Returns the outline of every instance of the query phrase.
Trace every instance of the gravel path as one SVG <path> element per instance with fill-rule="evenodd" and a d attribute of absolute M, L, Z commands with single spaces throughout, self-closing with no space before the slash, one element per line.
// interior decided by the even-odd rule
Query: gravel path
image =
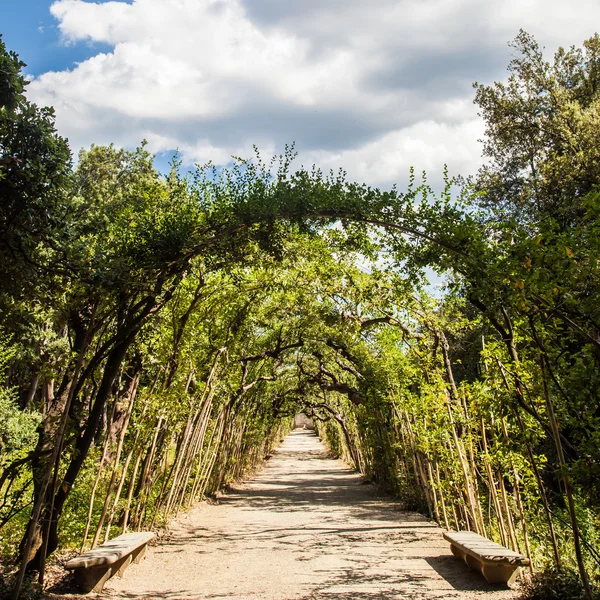
<path fill-rule="evenodd" d="M 150 549 L 142 563 L 129 567 L 123 579 L 114 578 L 107 583 L 103 595 L 110 598 L 219 599 L 241 600 L 258 599 L 338 600 L 425 599 L 515 599 L 515 592 L 487 584 L 482 578 L 452 557 L 437 525 L 418 514 L 401 510 L 397 504 L 376 494 L 373 486 L 366 484 L 340 461 L 329 459 L 317 436 L 307 431 L 297 430 L 289 435 L 260 474 L 221 498 L 217 504 L 202 503 L 175 521 L 169 539 Z"/>

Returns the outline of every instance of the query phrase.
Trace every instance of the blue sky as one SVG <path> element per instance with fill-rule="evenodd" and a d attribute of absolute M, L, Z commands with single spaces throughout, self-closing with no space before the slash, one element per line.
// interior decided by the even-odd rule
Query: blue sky
<path fill-rule="evenodd" d="M 2 0 L 0 28 L 4 41 L 8 48 L 17 52 L 27 65 L 25 70 L 28 74 L 36 76 L 48 71 L 64 70 L 73 68 L 75 63 L 83 61 L 87 59 L 101 51 L 109 51 L 111 47 L 105 44 L 97 43 L 84 43 L 67 45 L 61 39 L 57 21 L 50 13 L 51 0 L 21 0 L 14 2 L 7 0 Z"/>
<path fill-rule="evenodd" d="M 331 169 L 345 168 L 351 178 L 382 186 L 407 183 L 410 166 L 427 171 L 431 183 L 439 182 L 446 163 L 452 175 L 474 173 L 482 163 L 480 142 L 484 129 L 473 102 L 472 81 L 488 83 L 505 77 L 511 51 L 507 44 L 524 27 L 551 53 L 560 45 L 581 44 L 600 25 L 600 3 L 596 0 L 578 0 L 575 11 L 571 0 L 505 0 L 501 3 L 478 0 L 301 0 L 54 0 L 0 0 L 0 30 L 7 46 L 19 53 L 33 79 L 27 90 L 30 98 L 39 104 L 55 106 L 59 132 L 68 138 L 74 152 L 93 143 L 134 147 L 146 138 L 164 168 L 173 148 L 179 148 L 185 163 L 228 163 L 232 156 L 252 157 L 255 143 L 265 155 L 281 152 L 286 143 L 296 142 L 300 163 Z"/>
<path fill-rule="evenodd" d="M 58 22 L 49 11 L 53 0 L 20 0 L 16 3 L 3 0 L 0 4 L 2 8 L 0 26 L 3 41 L 9 49 L 15 51 L 26 64 L 24 71 L 29 75 L 35 77 L 49 71 L 61 71 L 74 69 L 77 63 L 82 62 L 102 52 L 110 52 L 113 46 L 98 42 L 67 43 L 62 37 L 58 27 Z M 158 152 L 156 164 L 164 172 L 168 171 L 172 150 Z M 98 5 L 104 0 L 97 0 Z M 133 0 L 127 0 L 129 4 Z"/>

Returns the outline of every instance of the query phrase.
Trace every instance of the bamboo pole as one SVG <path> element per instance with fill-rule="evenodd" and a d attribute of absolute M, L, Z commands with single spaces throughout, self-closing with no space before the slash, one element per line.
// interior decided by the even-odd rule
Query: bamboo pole
<path fill-rule="evenodd" d="M 497 472 L 499 488 L 500 489 L 502 502 L 505 511 L 507 527 L 511 546 L 514 551 L 520 552 L 513 516 L 512 517 L 513 512 L 509 504 L 503 474 L 498 470 Z"/>
<path fill-rule="evenodd" d="M 430 482 L 430 486 L 432 493 L 433 505 L 434 511 L 434 515 L 437 523 L 441 526 L 441 521 L 438 503 L 438 499 L 436 491 L 433 472 L 431 462 L 427 459 L 427 463 L 428 477 Z"/>
<path fill-rule="evenodd" d="M 201 451 L 210 416 L 211 402 L 207 401 L 200 416 L 197 434 L 196 434 L 187 457 L 179 495 L 176 495 L 175 503 L 178 511 L 185 501 L 185 493 L 188 487 L 195 459 Z"/>
<path fill-rule="evenodd" d="M 440 502 L 442 510 L 442 513 L 444 524 L 445 529 L 448 530 L 450 529 L 449 525 L 448 518 L 444 496 L 443 489 L 441 483 L 439 471 L 439 466 L 437 461 L 435 459 L 433 469 L 434 469 L 435 479 L 439 491 L 440 497 Z"/>
<path fill-rule="evenodd" d="M 215 425 L 215 429 L 218 433 L 214 439 L 214 445 L 211 450 L 210 457 L 206 464 L 201 476 L 201 482 L 199 494 L 199 498 L 203 497 L 206 491 L 215 461 L 218 453 L 218 449 L 224 432 L 227 415 L 228 410 L 223 410 L 220 415 L 220 417 Z"/>
<path fill-rule="evenodd" d="M 477 510 L 475 504 L 475 495 L 471 486 L 469 471 L 470 470 L 464 455 L 464 451 L 459 439 L 449 402 L 446 403 L 450 426 L 450 429 L 454 443 L 457 457 L 463 476 L 467 501 L 470 517 L 476 533 L 482 533 L 477 516 Z"/>
<path fill-rule="evenodd" d="M 172 474 L 175 463 L 175 460 L 169 470 L 169 456 L 171 447 L 173 444 L 173 437 L 175 437 L 175 450 L 179 447 L 183 433 L 179 435 L 172 432 L 168 442 L 166 443 L 163 457 L 162 478 L 162 484 L 154 506 L 154 510 L 152 519 L 149 528 L 152 529 L 153 527 L 163 500 L 165 491 Z M 148 493 L 146 497 L 143 520 L 145 521 L 150 493 Z M 149 486 L 149 490 L 151 490 L 153 486 L 153 481 Z"/>
<path fill-rule="evenodd" d="M 94 536 L 91 547 L 95 548 L 98 542 L 99 538 L 107 513 L 112 493 L 116 480 L 118 467 L 127 430 L 134 404 L 140 377 L 141 368 L 137 370 L 128 388 L 127 393 L 129 397 L 129 402 L 126 411 L 124 422 L 119 437 L 113 465 L 113 470 L 105 500 L 97 527 Z"/>
<path fill-rule="evenodd" d="M 142 446 L 139 451 L 133 468 L 129 486 L 125 509 L 124 510 L 122 529 L 122 533 L 126 533 L 128 529 L 129 518 L 133 494 L 135 486 L 137 474 L 144 450 L 144 447 Z"/>
<path fill-rule="evenodd" d="M 488 482 L 488 487 L 493 503 L 497 521 L 501 544 L 504 546 L 508 546 L 508 537 L 505 526 L 504 519 L 500 503 L 498 497 L 498 493 L 496 487 L 496 483 L 491 466 L 485 424 L 482 414 L 480 417 L 481 437 L 484 454 L 484 460 Z"/>
<path fill-rule="evenodd" d="M 112 524 L 112 523 L 120 497 L 126 478 L 129 466 L 134 452 L 139 440 L 140 434 L 139 428 L 132 443 L 131 448 L 127 455 L 125 463 L 122 469 L 122 473 L 109 515 L 106 528 L 104 543 L 107 541 Z M 139 419 L 142 420 L 147 406 L 145 404 Z"/>
<path fill-rule="evenodd" d="M 148 488 L 147 482 L 150 470 L 153 463 L 158 445 L 159 435 L 164 434 L 167 423 L 167 420 L 162 413 L 158 418 L 157 423 L 155 427 L 153 439 L 150 448 L 147 453 L 137 486 L 137 492 L 136 496 L 139 496 L 133 518 L 133 527 L 137 529 L 141 516 L 141 511 L 143 510 L 144 502 Z"/>
<path fill-rule="evenodd" d="M 206 453 L 203 448 L 197 460 L 196 472 L 194 476 L 194 482 L 192 488 L 190 504 L 196 499 L 200 499 L 203 494 L 197 495 L 203 480 L 202 478 L 206 465 L 205 458 L 211 455 L 214 440 L 220 423 L 223 409 L 219 413 L 216 419 L 209 439 L 207 444 Z M 210 418 L 208 422 L 210 423 Z"/>
<path fill-rule="evenodd" d="M 513 410 L 522 436 L 524 440 L 526 452 L 531 466 L 533 470 L 545 513 L 553 552 L 554 564 L 559 571 L 562 563 L 560 556 L 557 538 L 549 502 L 540 472 L 531 445 L 527 439 L 527 433 L 522 419 L 517 406 L 513 405 Z M 511 389 L 501 363 L 497 358 L 496 360 L 505 387 L 510 393 Z"/>
<path fill-rule="evenodd" d="M 558 459 L 566 495 L 568 508 L 572 529 L 572 533 L 579 573 L 583 584 L 586 597 L 586 600 L 593 600 L 593 596 L 583 558 L 579 528 L 573 495 L 572 483 L 568 473 L 558 422 L 556 418 L 553 402 L 548 391 L 545 371 L 544 356 L 540 356 L 540 365 L 542 372 L 542 385 L 546 403 L 547 411 L 556 447 Z"/>
<path fill-rule="evenodd" d="M 513 476 L 513 490 L 515 502 L 519 516 L 519 520 L 521 525 L 526 553 L 529 562 L 528 566 L 531 574 L 535 571 L 535 565 L 531 550 L 527 526 L 520 489 L 520 477 L 512 456 L 510 458 L 510 464 Z M 508 429 L 505 420 L 501 418 L 501 425 L 504 438 L 508 443 L 509 440 Z"/>
<path fill-rule="evenodd" d="M 84 532 L 80 549 L 80 554 L 84 552 L 86 540 L 89 533 L 95 500 L 96 491 L 103 471 L 105 461 L 108 455 L 108 445 L 110 437 L 107 430 L 103 444 L 101 457 L 92 488 L 90 498 L 88 513 Z M 117 404 L 116 400 L 112 406 L 109 424 L 113 421 L 114 416 Z"/>
<path fill-rule="evenodd" d="M 217 386 L 213 384 L 214 377 L 217 369 L 219 359 L 224 352 L 224 348 L 221 348 L 215 357 L 204 389 L 199 404 L 201 408 L 200 412 L 194 425 L 194 433 L 185 462 L 184 474 L 180 491 L 181 497 L 176 496 L 177 514 L 185 499 L 185 491 L 188 485 L 194 465 L 194 461 L 197 455 L 202 452 L 202 447 L 210 419 L 213 398 L 217 390 Z M 193 484 L 191 497 L 193 502 Z"/>

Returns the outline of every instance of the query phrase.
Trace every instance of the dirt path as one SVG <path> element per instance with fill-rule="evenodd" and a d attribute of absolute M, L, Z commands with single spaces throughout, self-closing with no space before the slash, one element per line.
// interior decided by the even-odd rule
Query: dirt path
<path fill-rule="evenodd" d="M 173 527 L 172 538 L 150 549 L 143 563 L 130 566 L 123 579 L 112 578 L 103 593 L 110 598 L 220 599 L 245 600 L 253 599 L 344 600 L 389 599 L 514 599 L 515 592 L 486 584 L 484 580 L 450 555 L 448 545 L 442 540 L 440 528 L 420 515 L 400 510 L 395 503 L 375 495 L 373 486 L 365 484 L 340 461 L 328 459 L 322 445 L 313 433 L 297 430 L 288 437 L 261 473 L 252 480 L 223 497 L 216 505 L 202 504 L 180 518 Z"/>

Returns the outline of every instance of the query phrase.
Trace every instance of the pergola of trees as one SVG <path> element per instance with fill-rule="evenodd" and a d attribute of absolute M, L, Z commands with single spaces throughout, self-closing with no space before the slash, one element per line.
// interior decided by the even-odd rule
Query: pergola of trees
<path fill-rule="evenodd" d="M 413 179 L 407 191 L 385 191 L 347 181 L 343 173 L 325 175 L 316 169 L 294 169 L 292 148 L 268 166 L 257 157 L 218 171 L 209 165 L 183 176 L 176 162 L 168 176 L 160 176 L 144 146 L 133 151 L 95 146 L 81 153 L 74 167 L 67 143 L 55 130 L 52 110 L 28 103 L 19 59 L 0 44 L 0 424 L 0 553 L 18 560 L 13 594 L 18 597 L 26 570 L 35 570 L 43 584 L 46 558 L 59 547 L 87 548 L 129 528 L 152 527 L 236 479 L 261 462 L 285 434 L 297 410 L 311 414 L 330 448 L 374 481 L 448 528 L 469 528 L 529 555 L 533 569 L 580 590 L 581 598 L 592 599 L 599 582 L 600 546 L 600 37 L 594 37 L 547 62 L 534 40 L 523 31 L 517 38 L 507 84 L 477 85 L 475 100 L 487 125 L 484 151 L 489 163 L 455 195 L 453 179 L 439 195 Z M 428 296 L 422 271 L 428 265 L 449 279 L 444 296 Z"/>

